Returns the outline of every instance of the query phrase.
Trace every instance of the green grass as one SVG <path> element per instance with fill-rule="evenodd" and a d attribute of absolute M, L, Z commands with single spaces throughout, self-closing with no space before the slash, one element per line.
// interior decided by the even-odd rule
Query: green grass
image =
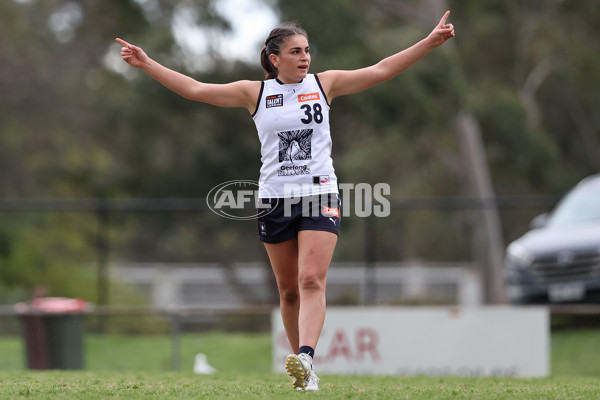
<path fill-rule="evenodd" d="M 237 334 L 216 332 L 198 335 L 184 335 L 181 340 L 182 368 L 181 372 L 170 372 L 171 363 L 169 338 L 162 336 L 108 336 L 86 335 L 86 371 L 28 371 L 23 369 L 23 347 L 20 338 L 0 338 L 0 399 L 104 399 L 108 398 L 135 399 L 285 399 L 307 396 L 330 399 L 600 399 L 600 331 L 588 331 L 556 332 L 552 334 L 551 357 L 552 377 L 538 379 L 435 377 L 409 377 L 321 376 L 320 393 L 296 392 L 292 390 L 289 377 L 271 372 L 271 342 L 269 334 Z M 208 360 L 219 372 L 213 375 L 196 375 L 192 374 L 193 356 L 199 352 L 207 354 Z"/>
<path fill-rule="evenodd" d="M 573 331 L 561 331 L 553 333 L 551 337 L 551 371 L 554 376 L 591 376 L 600 377 L 600 330 L 575 330 Z"/>
<path fill-rule="evenodd" d="M 244 372 L 250 368 L 256 372 L 267 373 L 271 371 L 271 334 L 251 334 L 212 332 L 198 335 L 182 335 L 180 348 L 181 360 L 181 370 L 191 372 L 193 367 L 193 359 L 196 353 L 206 353 L 210 364 L 219 371 Z M 156 372 L 171 371 L 172 365 L 170 336 L 145 336 L 93 335 L 87 334 L 85 338 L 85 369 L 91 371 L 111 370 Z M 25 353 L 23 340 L 18 337 L 0 338 L 0 372 L 10 370 L 25 370 Z"/>
<path fill-rule="evenodd" d="M 278 399 L 301 398 L 305 396 L 326 399 L 513 399 L 600 399 L 599 379 L 578 377 L 534 379 L 434 377 L 386 377 L 322 376 L 319 393 L 299 392 L 292 390 L 287 376 L 274 374 L 244 373 L 220 373 L 209 376 L 195 376 L 187 373 L 114 372 L 106 371 L 86 372 L 8 372 L 0 373 L 0 397 L 8 399 L 104 399 L 108 398 L 133 399 Z"/>

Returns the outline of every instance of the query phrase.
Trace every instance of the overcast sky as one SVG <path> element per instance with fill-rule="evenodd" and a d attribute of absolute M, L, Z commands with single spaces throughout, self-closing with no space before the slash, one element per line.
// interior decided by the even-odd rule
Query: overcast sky
<path fill-rule="evenodd" d="M 274 10 L 261 0 L 220 0 L 215 3 L 215 8 L 221 16 L 229 21 L 233 32 L 225 34 L 218 30 L 196 25 L 198 9 L 184 5 L 177 8 L 173 22 L 173 32 L 176 40 L 185 50 L 193 53 L 196 69 L 210 68 L 213 61 L 211 57 L 211 50 L 217 52 L 221 57 L 231 60 L 240 60 L 251 63 L 259 63 L 259 56 L 260 50 L 270 30 L 277 25 L 279 19 Z M 156 0 L 135 0 L 143 4 L 151 3 Z"/>
<path fill-rule="evenodd" d="M 215 3 L 217 12 L 231 23 L 232 32 L 224 34 L 219 30 L 203 27 L 196 24 L 198 10 L 185 4 L 178 7 L 173 18 L 172 28 L 175 39 L 183 51 L 179 54 L 175 54 L 190 71 L 200 71 L 213 68 L 218 60 L 211 51 L 217 52 L 220 57 L 229 60 L 240 60 L 251 64 L 260 65 L 260 50 L 269 32 L 280 22 L 277 13 L 267 5 L 268 0 L 220 0 Z M 120 46 L 115 43 L 107 51 L 104 62 L 107 67 L 130 78 L 136 76 L 137 72 L 122 62 L 118 49 Z M 141 6 L 145 16 L 151 22 L 160 18 L 160 6 L 156 0 L 135 0 Z M 142 47 L 144 43 L 135 43 Z"/>

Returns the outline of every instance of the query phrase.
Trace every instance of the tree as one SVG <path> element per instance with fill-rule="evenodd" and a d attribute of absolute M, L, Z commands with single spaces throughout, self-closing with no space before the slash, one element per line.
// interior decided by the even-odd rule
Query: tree
<path fill-rule="evenodd" d="M 155 59 L 204 81 L 219 82 L 264 77 L 258 62 L 249 65 L 221 57 L 217 47 L 208 48 L 206 58 L 187 58 L 173 31 L 173 22 L 183 14 L 195 27 L 206 27 L 215 38 L 231 29 L 215 5 L 217 0 L 135 1 L 44 0 L 0 2 L 0 35 L 4 38 L 0 55 L 0 189 L 3 197 L 60 198 L 203 197 L 214 185 L 230 179 L 257 179 L 260 160 L 259 145 L 252 122 L 245 110 L 221 109 L 186 101 L 120 62 L 114 37 L 121 36 L 144 47 Z M 540 0 L 524 2 L 448 0 L 457 34 L 449 50 L 437 49 L 397 78 L 357 95 L 335 99 L 331 110 L 336 172 L 342 182 L 390 182 L 394 199 L 459 195 L 464 193 L 460 148 L 453 121 L 465 109 L 478 122 L 494 194 L 560 194 L 584 176 L 599 170 L 600 120 L 595 111 L 600 73 L 599 40 L 600 4 L 570 0 Z M 313 56 L 311 73 L 331 68 L 349 69 L 369 65 L 424 38 L 440 14 L 431 1 L 340 0 L 271 2 L 283 20 L 297 20 L 308 30 Z M 211 215 L 169 214 L 146 216 L 123 214 L 111 220 L 111 255 L 125 259 L 193 261 L 231 261 L 262 258 L 259 245 L 245 238 L 256 230 L 252 223 L 235 225 Z M 395 211 L 391 217 L 377 221 L 377 259 L 393 261 L 419 257 L 434 261 L 463 261 L 471 258 L 465 215 L 438 210 Z M 61 217 L 50 216 L 41 223 L 57 237 L 39 244 L 30 225 L 9 222 L 0 242 L 0 262 L 17 285 L 32 285 L 24 269 L 26 244 L 36 243 L 40 263 L 61 265 L 61 260 L 94 260 L 95 216 L 69 222 L 86 239 L 83 251 L 77 238 L 60 229 Z M 364 221 L 348 217 L 344 223 L 344 237 L 336 251 L 336 260 L 363 259 Z M 525 221 L 503 220 L 503 240 L 508 241 L 524 232 Z M 54 262 L 42 256 L 57 243 L 66 243 L 62 252 L 53 253 Z M 201 70 L 195 60 L 209 60 Z"/>

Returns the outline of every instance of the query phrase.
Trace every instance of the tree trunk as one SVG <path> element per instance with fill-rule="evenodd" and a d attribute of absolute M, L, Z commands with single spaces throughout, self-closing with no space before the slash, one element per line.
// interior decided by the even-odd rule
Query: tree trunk
<path fill-rule="evenodd" d="M 471 238 L 474 260 L 480 269 L 485 304 L 499 304 L 505 302 L 503 279 L 503 259 L 504 245 L 501 232 L 501 225 L 494 193 L 488 169 L 479 126 L 472 114 L 461 110 L 455 118 L 455 126 L 463 168 L 462 179 L 469 196 L 477 199 L 480 207 L 469 212 L 471 231 Z"/>

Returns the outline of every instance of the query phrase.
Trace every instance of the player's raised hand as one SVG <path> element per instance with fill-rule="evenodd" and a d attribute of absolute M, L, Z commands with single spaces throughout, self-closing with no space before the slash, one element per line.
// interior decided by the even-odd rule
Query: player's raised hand
<path fill-rule="evenodd" d="M 451 24 L 445 24 L 450 14 L 449 9 L 443 16 L 438 24 L 434 29 L 429 35 L 428 38 L 431 42 L 433 46 L 438 46 L 444 43 L 449 39 L 455 36 L 454 26 Z"/>
<path fill-rule="evenodd" d="M 132 66 L 140 68 L 147 64 L 150 59 L 142 49 L 127 42 L 119 38 L 116 38 L 116 41 L 122 45 L 121 52 L 121 56 L 123 60 Z"/>

